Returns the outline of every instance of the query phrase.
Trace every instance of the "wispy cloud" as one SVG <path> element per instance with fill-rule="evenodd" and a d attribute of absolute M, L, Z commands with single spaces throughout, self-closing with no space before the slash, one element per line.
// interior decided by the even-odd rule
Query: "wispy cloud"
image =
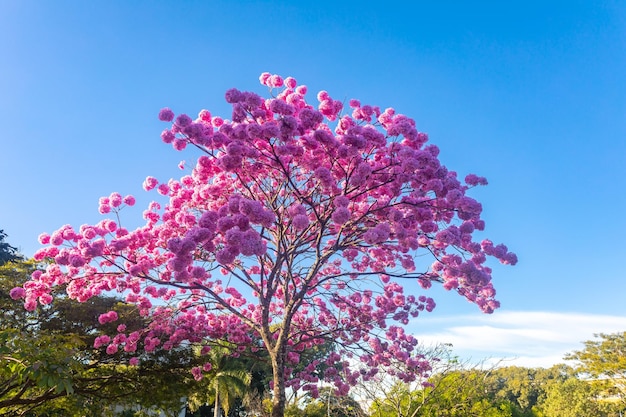
<path fill-rule="evenodd" d="M 533 367 L 549 367 L 555 364 L 564 362 L 563 358 L 566 353 L 583 348 L 583 341 L 592 339 L 596 333 L 611 333 L 626 330 L 626 317 L 622 316 L 536 311 L 515 311 L 501 312 L 491 315 L 464 315 L 441 318 L 420 318 L 419 329 L 415 333 L 421 342 L 426 344 L 449 343 L 453 344 L 453 352 L 464 358 L 474 361 L 486 360 L 490 362 L 504 360 L 503 364 Z"/>

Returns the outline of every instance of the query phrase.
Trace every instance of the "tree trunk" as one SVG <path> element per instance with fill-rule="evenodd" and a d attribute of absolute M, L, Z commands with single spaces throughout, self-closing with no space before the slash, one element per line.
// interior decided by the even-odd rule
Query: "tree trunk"
<path fill-rule="evenodd" d="M 217 384 L 216 385 L 215 390 L 216 388 L 215 396 L 214 413 L 214 417 L 221 417 L 221 408 L 219 404 L 219 392 Z"/>
<path fill-rule="evenodd" d="M 285 357 L 285 349 L 283 348 L 277 349 L 276 355 L 271 355 L 272 368 L 273 372 L 273 393 L 272 410 L 271 417 L 284 417 L 284 412 L 286 404 L 285 385 L 284 365 Z"/>

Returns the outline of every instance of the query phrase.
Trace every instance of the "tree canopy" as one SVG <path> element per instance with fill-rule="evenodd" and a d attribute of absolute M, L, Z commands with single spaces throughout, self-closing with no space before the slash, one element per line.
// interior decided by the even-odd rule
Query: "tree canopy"
<path fill-rule="evenodd" d="M 286 387 L 317 394 L 320 377 L 333 385 L 338 394 L 345 394 L 361 379 L 368 379 L 393 361 L 403 361 L 407 371 L 398 376 L 409 382 L 428 372 L 431 366 L 416 350 L 417 340 L 403 330 L 410 318 L 435 308 L 435 301 L 420 292 L 435 283 L 456 292 L 489 314 L 499 307 L 487 259 L 494 258 L 504 264 L 515 264 L 518 258 L 504 245 L 475 237 L 475 232 L 485 230 L 481 204 L 467 194 L 471 188 L 488 183 L 485 178 L 470 173 L 462 179 L 438 160 L 439 150 L 404 114 L 351 100 L 345 114 L 343 103 L 321 90 L 315 107 L 305 97 L 308 88 L 292 79 L 264 73 L 259 81 L 271 91 L 268 98 L 234 89 L 225 92 L 226 101 L 233 106 L 230 121 L 203 109 L 195 119 L 164 107 L 158 118 L 172 124 L 161 133 L 162 140 L 180 151 L 190 146 L 201 154 L 187 176 L 163 182 L 149 176 L 143 186 L 170 199 L 163 204 L 153 201 L 144 213 L 145 225 L 129 231 L 120 224 L 120 209 L 134 204 L 136 198 L 115 193 L 100 199 L 99 212 L 115 215 L 94 225 L 68 226 L 40 237 L 45 247 L 34 255 L 37 260 L 48 260 L 51 264 L 11 296 L 24 299 L 27 310 L 51 302 L 55 286 L 65 286 L 69 297 L 84 302 L 107 291 L 119 291 L 149 322 L 131 337 L 127 331 L 97 339 L 111 353 L 121 350 L 140 353 L 135 347 L 142 345 L 145 353 L 191 343 L 204 345 L 206 354 L 215 340 L 266 351 L 272 366 L 273 415 L 283 416 Z M 322 372 L 317 360 L 298 368 L 303 352 L 332 340 L 337 350 L 325 358 Z M 99 316 L 99 323 L 124 322 L 114 310 Z M 200 365 L 191 370 L 197 378 L 204 372 Z"/>
<path fill-rule="evenodd" d="M 601 333 L 596 335 L 596 339 L 584 342 L 584 349 L 570 353 L 565 357 L 570 360 L 577 362 L 576 370 L 582 378 L 591 381 L 600 391 L 600 395 L 619 401 L 622 410 L 626 412 L 626 331 L 610 334 Z"/>

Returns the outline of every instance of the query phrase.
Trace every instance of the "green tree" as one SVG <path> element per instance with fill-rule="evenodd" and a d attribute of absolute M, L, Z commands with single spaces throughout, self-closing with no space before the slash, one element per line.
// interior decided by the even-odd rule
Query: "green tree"
<path fill-rule="evenodd" d="M 162 410 L 181 410 L 181 399 L 197 388 L 196 382 L 190 377 L 189 368 L 196 359 L 191 352 L 182 348 L 166 352 L 152 358 L 144 357 L 139 366 L 127 366 L 130 353 L 120 352 L 115 355 L 106 355 L 103 349 L 93 349 L 93 340 L 102 332 L 92 326 L 100 314 L 112 310 L 126 316 L 129 329 L 143 321 L 134 306 L 127 305 L 112 297 L 95 297 L 87 304 L 80 304 L 66 298 L 57 298 L 50 304 L 31 312 L 25 310 L 21 302 L 11 299 L 11 289 L 24 283 L 36 268 L 34 262 L 17 260 L 0 266 L 0 415 L 67 416 L 82 415 L 96 409 L 100 416 L 116 405 L 131 404 L 140 408 L 156 407 Z M 115 333 L 115 324 L 110 324 L 104 329 Z"/>
<path fill-rule="evenodd" d="M 210 370 L 205 372 L 203 378 L 207 386 L 204 393 L 198 392 L 189 399 L 190 407 L 192 411 L 197 409 L 206 403 L 213 404 L 214 413 L 214 417 L 220 417 L 223 411 L 226 416 L 228 416 L 231 408 L 235 405 L 235 401 L 243 399 L 247 394 L 249 390 L 251 379 L 251 372 L 245 361 L 241 359 L 238 355 L 233 355 L 233 351 L 227 347 L 221 346 L 214 346 L 204 358 L 210 366 Z"/>
<path fill-rule="evenodd" d="M 486 372 L 479 370 L 455 370 L 449 372 L 438 374 L 431 378 L 427 387 L 419 390 L 409 391 L 399 383 L 396 391 L 389 392 L 388 396 L 374 402 L 371 409 L 371 415 L 377 417 L 438 417 L 442 416 L 449 417 L 514 417 L 514 405 L 506 400 L 495 400 L 490 397 L 485 381 Z"/>
<path fill-rule="evenodd" d="M 574 375 L 573 369 L 564 365 L 556 365 L 548 369 L 540 368 L 528 368 L 515 366 L 496 368 L 486 373 L 485 378 L 485 384 L 491 398 L 496 401 L 509 401 L 513 406 L 513 412 L 516 417 L 532 417 L 536 415 L 534 409 L 545 400 L 549 387 L 554 383 L 561 383 Z"/>
<path fill-rule="evenodd" d="M 601 417 L 604 415 L 601 411 L 595 398 L 590 384 L 575 378 L 570 378 L 563 382 L 552 384 L 548 390 L 547 397 L 540 408 L 541 412 L 541 416 L 550 417 L 578 417 L 582 416 L 589 417 Z"/>
<path fill-rule="evenodd" d="M 33 263 L 20 261 L 16 258 L 0 266 L 0 309 L 2 316 L 0 324 L 0 414 L 11 415 L 20 410 L 28 410 L 52 399 L 74 392 L 72 374 L 82 365 L 74 359 L 74 353 L 81 343 L 79 339 L 69 335 L 43 334 L 39 332 L 35 314 L 26 312 L 21 304 L 10 297 L 10 290 L 28 279 L 35 267 Z"/>
<path fill-rule="evenodd" d="M 21 255 L 18 252 L 17 248 L 13 247 L 8 243 L 4 241 L 7 236 L 4 230 L 0 229 L 0 265 L 3 265 L 8 262 L 12 261 L 16 261 L 22 259 Z"/>
<path fill-rule="evenodd" d="M 506 398 L 493 396 L 488 377 L 498 368 L 484 370 L 477 366 L 460 360 L 453 352 L 449 343 L 422 349 L 421 355 L 433 364 L 431 377 L 427 380 L 416 380 L 410 383 L 403 382 L 396 376 L 387 374 L 379 375 L 373 383 L 367 385 L 361 384 L 358 391 L 361 397 L 368 398 L 371 402 L 370 414 L 374 417 L 415 417 L 431 415 L 486 415 L 505 416 L 512 415 L 517 417 L 515 405 Z M 404 373 L 401 367 L 396 370 L 400 376 Z"/>
<path fill-rule="evenodd" d="M 411 390 L 409 385 L 398 381 L 388 390 L 386 390 L 385 396 L 374 401 L 371 408 L 371 412 L 372 416 L 380 417 L 391 416 L 404 417 L 415 416 L 425 401 L 424 390 Z"/>
<path fill-rule="evenodd" d="M 319 392 L 317 399 L 307 395 L 303 403 L 301 408 L 300 404 L 292 403 L 286 408 L 285 415 L 287 417 L 366 417 L 367 415 L 364 411 L 359 403 L 352 396 L 340 396 L 336 395 L 333 388 L 328 387 L 323 387 Z"/>
<path fill-rule="evenodd" d="M 433 377 L 431 382 L 432 386 L 424 389 L 423 395 L 429 396 L 429 401 L 423 405 L 418 414 L 425 417 L 467 417 L 471 416 L 482 417 L 513 417 L 512 404 L 505 400 L 495 401 L 489 397 L 487 387 L 485 383 L 485 372 L 478 370 L 470 370 L 468 371 L 457 371 Z"/>
<path fill-rule="evenodd" d="M 589 380 L 599 397 L 614 401 L 622 412 L 626 412 L 626 331 L 610 334 L 602 333 L 595 335 L 596 339 L 584 342 L 584 349 L 568 354 L 565 359 L 577 362 L 576 371 L 581 378 Z"/>
<path fill-rule="evenodd" d="M 370 405 L 376 404 L 377 413 L 382 416 L 386 413 L 399 417 L 414 417 L 418 415 L 421 407 L 428 402 L 430 396 L 434 395 L 435 390 L 430 390 L 427 395 L 422 385 L 428 381 L 424 378 L 417 378 L 411 382 L 401 380 L 397 375 L 410 374 L 411 370 L 406 368 L 400 363 L 394 363 L 393 372 L 382 370 L 369 380 L 360 382 L 353 390 L 356 396 L 367 400 Z M 431 365 L 431 375 L 441 375 L 464 369 L 467 364 L 463 363 L 452 351 L 452 344 L 439 344 L 433 346 L 421 347 L 419 355 Z"/>

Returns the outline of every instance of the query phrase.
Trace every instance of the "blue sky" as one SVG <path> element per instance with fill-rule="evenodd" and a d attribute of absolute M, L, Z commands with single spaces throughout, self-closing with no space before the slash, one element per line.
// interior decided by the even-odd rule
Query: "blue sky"
<path fill-rule="evenodd" d="M 164 105 L 193 115 L 205 107 L 215 114 L 230 115 L 222 94 L 231 87 L 265 93 L 257 78 L 264 71 L 292 76 L 309 87 L 310 97 L 323 88 L 339 99 L 359 98 L 364 103 L 388 107 L 411 116 L 441 150 L 442 163 L 464 175 L 471 172 L 488 177 L 490 185 L 472 193 L 483 203 L 488 238 L 507 244 L 521 258 L 516 268 L 495 266 L 495 283 L 503 308 L 489 317 L 457 296 L 439 289 L 432 291 L 439 308 L 411 325 L 424 340 L 454 341 L 455 350 L 475 357 L 490 356 L 531 357 L 525 364 L 547 364 L 598 332 L 626 330 L 626 275 L 624 271 L 626 179 L 626 5 L 619 1 L 399 2 L 394 5 L 366 1 L 281 3 L 266 1 L 109 1 L 105 2 L 4 0 L 0 5 L 0 117 L 1 129 L 0 174 L 4 187 L 0 201 L 0 226 L 9 236 L 8 241 L 30 256 L 38 247 L 37 236 L 67 223 L 77 225 L 99 221 L 97 199 L 114 191 L 135 194 L 144 207 L 151 198 L 140 189 L 147 174 L 163 179 L 181 175 L 176 166 L 181 159 L 193 160 L 193 153 L 178 153 L 160 142 L 159 133 L 165 127 L 155 116 Z M 124 217 L 140 219 L 142 207 Z"/>

